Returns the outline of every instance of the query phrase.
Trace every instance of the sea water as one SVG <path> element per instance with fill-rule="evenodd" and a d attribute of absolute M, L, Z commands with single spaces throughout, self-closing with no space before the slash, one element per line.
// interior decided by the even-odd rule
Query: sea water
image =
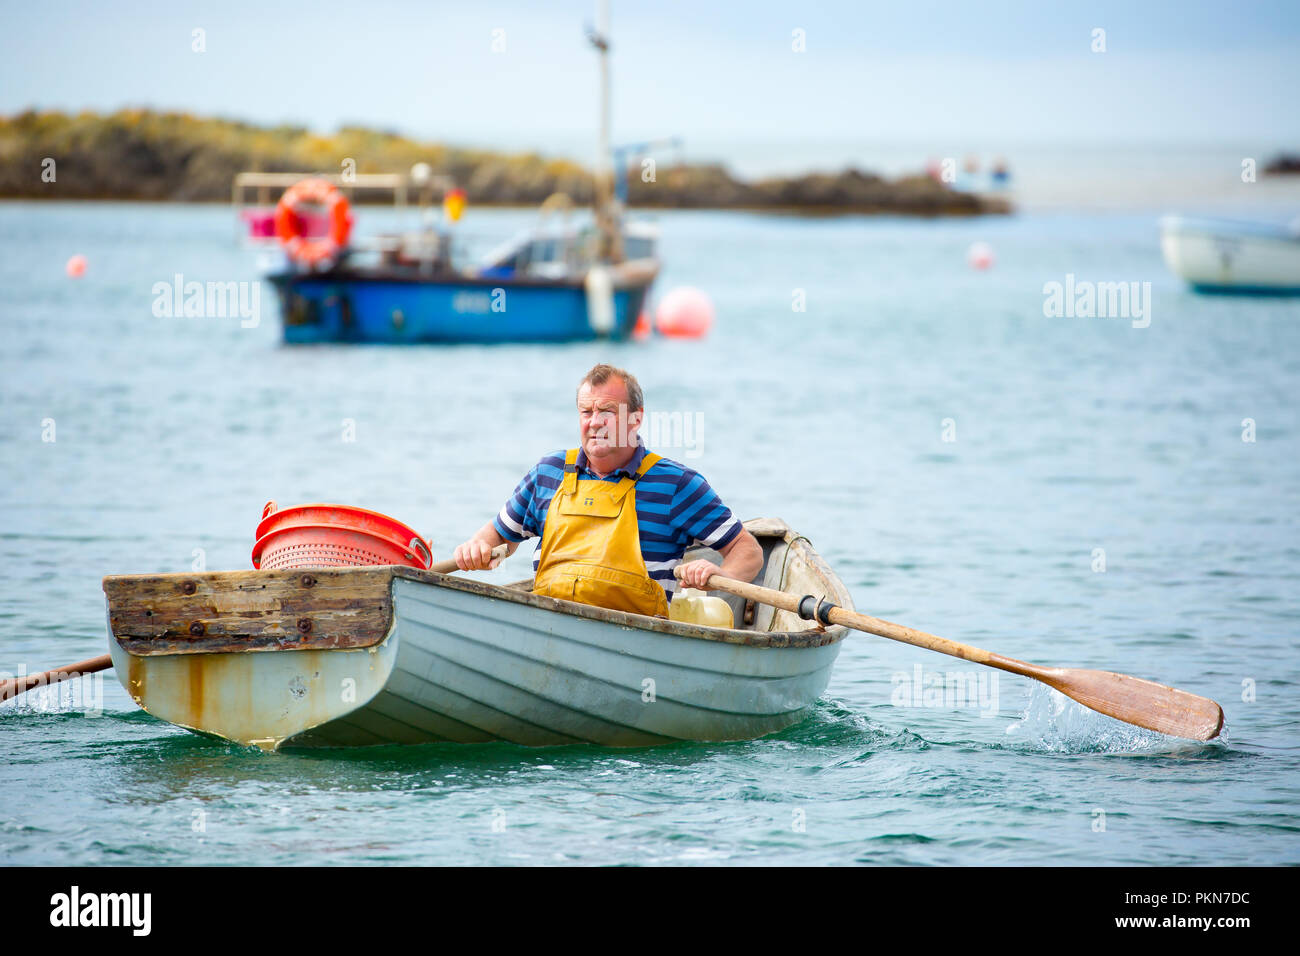
<path fill-rule="evenodd" d="M 694 284 L 714 300 L 718 321 L 706 340 L 552 346 L 359 348 L 281 346 L 273 290 L 258 286 L 259 315 L 155 309 L 162 288 L 260 281 L 259 253 L 240 245 L 230 210 L 219 206 L 5 203 L 0 220 L 0 670 L 32 672 L 105 653 L 103 574 L 246 568 L 264 502 L 340 501 L 390 513 L 430 536 L 440 559 L 492 516 L 538 457 L 576 442 L 575 385 L 592 363 L 608 360 L 638 374 L 657 428 L 655 449 L 702 472 L 739 517 L 778 516 L 810 538 L 864 612 L 1040 664 L 1115 669 L 1220 700 L 1229 731 L 1208 745 L 1162 737 L 1092 713 L 1030 681 L 864 634 L 847 638 L 825 695 L 800 724 L 761 740 L 628 750 L 444 745 L 269 754 L 197 736 L 141 713 L 110 673 L 0 704 L 0 861 L 22 864 L 402 863 L 651 864 L 1247 864 L 1300 862 L 1300 533 L 1300 304 L 1295 300 L 1196 296 L 1160 260 L 1155 211 L 1042 211 L 995 219 L 805 218 L 710 212 L 659 213 L 665 267 L 656 291 Z M 1067 278 L 1094 283 L 1151 283 L 1145 318 L 1051 314 L 1048 287 Z M 529 211 L 472 210 L 461 225 L 473 253 L 531 221 Z M 527 576 L 529 546 L 486 578 L 502 583 Z M 971 269 L 966 253 L 978 241 L 995 253 L 991 269 Z M 66 278 L 63 263 L 78 252 L 88 259 L 83 279 Z M 362 231 L 387 223 L 379 211 L 360 210 Z"/>

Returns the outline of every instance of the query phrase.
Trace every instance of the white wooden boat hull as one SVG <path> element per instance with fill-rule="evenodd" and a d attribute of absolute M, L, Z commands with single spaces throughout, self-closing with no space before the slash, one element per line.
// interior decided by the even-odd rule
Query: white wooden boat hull
<path fill-rule="evenodd" d="M 285 746 L 357 746 L 418 743 L 506 741 L 531 746 L 586 744 L 628 748 L 685 741 L 752 740 L 798 722 L 825 690 L 845 629 L 823 629 L 772 608 L 754 608 L 752 626 L 731 630 L 701 627 L 573 604 L 468 579 L 401 568 L 361 568 L 294 572 L 236 572 L 108 578 L 110 649 L 120 681 L 140 706 L 162 719 L 200 732 L 272 750 Z M 752 522 L 768 558 L 761 582 L 825 596 L 844 606 L 853 606 L 843 586 L 805 541 L 779 522 Z"/>
<path fill-rule="evenodd" d="M 447 588 L 399 579 L 395 583 L 397 660 L 393 673 L 381 691 L 363 706 L 288 741 L 295 744 L 358 745 L 397 742 L 481 742 L 500 740 L 529 745 L 592 743 L 610 746 L 643 746 L 682 740 L 735 740 L 756 738 L 794 724 L 826 688 L 841 642 L 815 647 L 762 648 L 623 627 Z"/>
<path fill-rule="evenodd" d="M 397 642 L 391 636 L 374 647 L 355 651 L 319 650 L 257 654 L 242 652 L 141 657 L 130 654 L 116 641 L 110 641 L 110 653 L 118 679 L 137 704 L 154 716 L 187 729 L 270 750 L 278 749 L 286 740 L 355 708 L 355 700 L 369 700 L 381 691 L 391 675 L 396 659 Z"/>
<path fill-rule="evenodd" d="M 1258 225 L 1167 217 L 1161 221 L 1161 246 L 1164 259 L 1169 268 L 1199 291 L 1274 294 L 1300 294 L 1300 235 L 1278 228 Z"/>

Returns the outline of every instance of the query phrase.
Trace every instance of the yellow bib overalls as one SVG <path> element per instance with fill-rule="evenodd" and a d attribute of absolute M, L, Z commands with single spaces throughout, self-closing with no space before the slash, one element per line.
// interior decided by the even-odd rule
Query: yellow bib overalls
<path fill-rule="evenodd" d="M 649 576 L 641 552 L 635 502 L 635 484 L 662 456 L 647 452 L 634 477 L 624 477 L 617 483 L 577 477 L 577 448 L 566 452 L 563 481 L 550 502 L 544 526 L 533 593 L 616 610 L 649 615 L 668 615 L 668 604 L 664 588 Z"/>

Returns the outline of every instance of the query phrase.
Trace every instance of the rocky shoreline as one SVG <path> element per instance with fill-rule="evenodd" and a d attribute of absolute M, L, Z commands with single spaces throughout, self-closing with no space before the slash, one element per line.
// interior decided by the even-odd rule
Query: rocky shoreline
<path fill-rule="evenodd" d="M 229 201 L 233 177 L 240 171 L 340 170 L 345 160 L 354 160 L 357 173 L 402 172 L 423 161 L 464 188 L 472 205 L 536 205 L 555 192 L 565 192 L 578 204 L 592 200 L 590 171 L 571 161 L 532 154 L 507 154 L 418 142 L 394 133 L 349 126 L 324 136 L 296 126 L 263 127 L 232 120 L 144 110 L 124 110 L 109 114 L 30 111 L 0 119 L 0 198 L 106 199 L 176 201 Z M 856 170 L 745 182 L 718 164 L 659 165 L 652 182 L 643 182 L 639 165 L 629 173 L 629 205 L 642 208 L 737 209 L 819 214 L 861 213 L 924 216 L 961 216 L 1010 213 L 1006 199 L 955 191 L 923 174 L 891 180 Z"/>

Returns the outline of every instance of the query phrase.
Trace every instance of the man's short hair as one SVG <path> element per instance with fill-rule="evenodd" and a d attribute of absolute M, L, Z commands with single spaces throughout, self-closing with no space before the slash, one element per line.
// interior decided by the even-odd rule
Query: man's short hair
<path fill-rule="evenodd" d="M 635 377 L 626 370 L 604 363 L 596 365 L 590 370 L 579 384 L 579 390 L 584 383 L 597 387 L 605 384 L 612 378 L 617 378 L 622 380 L 625 386 L 628 398 L 629 412 L 642 411 L 644 406 L 644 398 L 642 389 Z"/>

